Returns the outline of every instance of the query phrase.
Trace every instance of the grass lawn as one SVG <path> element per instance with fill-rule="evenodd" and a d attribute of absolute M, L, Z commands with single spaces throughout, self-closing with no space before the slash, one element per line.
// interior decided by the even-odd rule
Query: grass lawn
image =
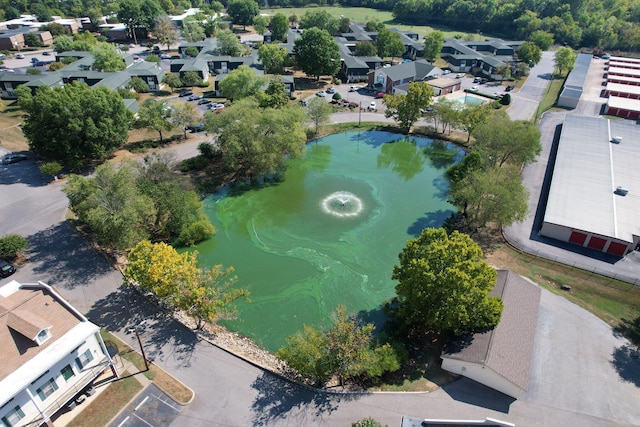
<path fill-rule="evenodd" d="M 105 426 L 125 407 L 142 388 L 140 383 L 126 371 L 121 374 L 122 378 L 109 384 L 105 390 L 67 425 L 69 427 L 79 427 L 92 426 L 96 427 Z"/>
<path fill-rule="evenodd" d="M 540 118 L 541 114 L 552 108 L 556 103 L 564 83 L 564 78 L 560 79 L 554 79 L 550 82 L 546 92 L 544 96 L 539 105 L 538 109 L 536 113 L 536 121 Z"/>
<path fill-rule="evenodd" d="M 423 26 L 405 25 L 394 22 L 391 11 L 382 11 L 370 8 L 354 7 L 328 7 L 308 8 L 289 8 L 261 9 L 261 13 L 274 15 L 277 13 L 281 13 L 288 17 L 295 14 L 300 20 L 306 11 L 324 10 L 336 18 L 343 16 L 355 22 L 361 23 L 365 23 L 369 21 L 376 20 L 385 24 L 399 29 L 413 31 L 424 36 L 435 29 L 441 30 L 446 37 L 460 36 L 465 39 L 476 39 L 481 40 L 485 38 L 491 38 L 492 36 L 485 34 L 467 33 L 459 31 L 450 31 L 446 29 L 427 26 Z"/>
<path fill-rule="evenodd" d="M 28 150 L 28 144 L 19 126 L 23 119 L 23 114 L 19 108 L 16 100 L 0 100 L 0 146 L 11 151 L 21 151 Z"/>

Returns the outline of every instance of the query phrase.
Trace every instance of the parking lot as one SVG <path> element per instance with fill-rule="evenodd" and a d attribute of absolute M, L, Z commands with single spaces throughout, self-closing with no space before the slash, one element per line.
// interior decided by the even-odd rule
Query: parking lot
<path fill-rule="evenodd" d="M 153 427 L 166 426 L 170 425 L 181 412 L 182 406 L 178 404 L 161 391 L 154 385 L 150 385 L 131 402 L 127 407 L 110 425 L 110 427 Z"/>

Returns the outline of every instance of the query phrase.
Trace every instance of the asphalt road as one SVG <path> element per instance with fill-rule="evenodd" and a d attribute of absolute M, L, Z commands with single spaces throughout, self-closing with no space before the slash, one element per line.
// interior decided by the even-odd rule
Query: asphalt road
<path fill-rule="evenodd" d="M 165 316 L 126 289 L 119 288 L 122 278 L 64 221 L 66 201 L 58 183 L 47 184 L 31 161 L 0 167 L 0 234 L 18 232 L 30 239 L 29 262 L 10 278 L 1 280 L 0 285 L 14 278 L 23 282 L 43 280 L 55 286 L 77 307 L 97 322 L 108 326 L 126 340 L 133 342 L 133 337 L 126 334 L 126 328 L 147 319 L 143 340 L 151 359 L 195 390 L 195 401 L 181 411 L 171 425 L 210 426 L 344 426 L 369 416 L 391 426 L 398 425 L 403 414 L 416 417 L 480 419 L 491 417 L 523 425 L 551 426 L 568 425 L 595 426 L 640 426 L 640 377 L 638 353 L 599 319 L 562 298 L 543 290 L 530 387 L 523 399 L 516 401 L 467 379 L 460 379 L 432 393 L 391 393 L 339 394 L 314 391 L 289 383 L 200 340 L 188 330 Z M 196 140 L 178 146 L 178 157 L 186 156 Z"/>

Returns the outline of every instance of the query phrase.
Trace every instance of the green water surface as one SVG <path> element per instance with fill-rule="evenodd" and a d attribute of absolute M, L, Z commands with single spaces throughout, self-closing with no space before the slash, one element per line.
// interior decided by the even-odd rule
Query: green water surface
<path fill-rule="evenodd" d="M 272 352 L 284 344 L 285 338 L 300 330 L 302 325 L 327 326 L 337 305 L 344 304 L 351 313 L 375 314 L 383 301 L 393 296 L 395 283 L 391 279 L 392 269 L 407 240 L 418 235 L 424 227 L 440 226 L 454 209 L 446 201 L 448 185 L 443 176 L 445 169 L 463 155 L 459 149 L 423 138 L 404 139 L 396 134 L 372 131 L 336 134 L 308 144 L 305 158 L 289 161 L 285 178 L 281 183 L 238 193 L 223 191 L 205 200 L 205 211 L 218 230 L 215 236 L 197 247 L 202 265 L 222 264 L 235 267 L 239 286 L 250 290 L 250 302 L 239 302 L 237 320 L 224 322 L 231 329 L 250 337 Z M 334 195 L 338 192 L 347 192 L 354 196 Z"/>

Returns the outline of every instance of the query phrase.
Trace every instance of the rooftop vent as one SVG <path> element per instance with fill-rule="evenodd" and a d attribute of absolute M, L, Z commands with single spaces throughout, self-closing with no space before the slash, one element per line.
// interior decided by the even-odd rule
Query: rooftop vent
<path fill-rule="evenodd" d="M 625 196 L 628 194 L 629 190 L 626 188 L 619 186 L 618 186 L 615 191 L 614 193 L 621 196 Z"/>
<path fill-rule="evenodd" d="M 620 144 L 622 141 L 622 137 L 620 136 L 614 136 L 611 141 L 612 143 L 616 144 Z"/>

